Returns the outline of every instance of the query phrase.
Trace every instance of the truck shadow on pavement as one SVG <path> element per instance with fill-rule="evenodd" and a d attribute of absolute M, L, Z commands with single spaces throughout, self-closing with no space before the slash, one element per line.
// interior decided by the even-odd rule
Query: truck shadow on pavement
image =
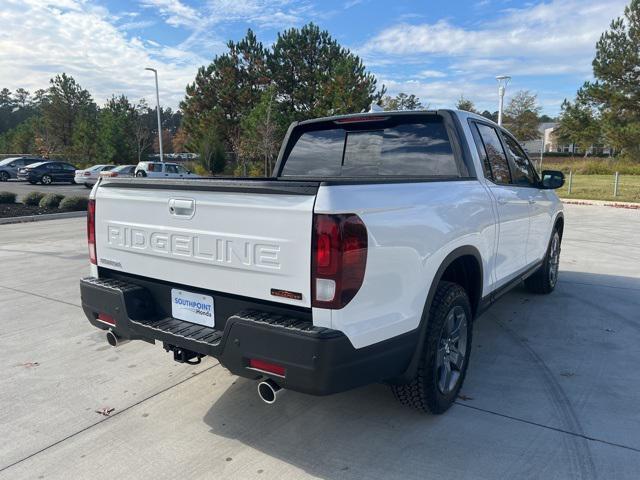
<path fill-rule="evenodd" d="M 399 405 L 386 385 L 373 385 L 333 396 L 319 397 L 284 391 L 275 405 L 266 405 L 257 397 L 257 382 L 237 378 L 203 417 L 213 434 L 233 439 L 289 465 L 278 465 L 278 474 L 294 476 L 296 467 L 321 478 L 424 478 L 436 473 L 441 477 L 494 478 L 532 471 L 552 471 L 550 478 L 598 478 L 594 444 L 587 436 L 640 449 L 638 391 L 623 398 L 615 392 L 620 382 L 632 384 L 637 376 L 623 366 L 640 363 L 640 350 L 631 346 L 640 343 L 640 279 L 578 272 L 563 272 L 556 291 L 550 296 L 534 296 L 520 286 L 501 299 L 476 322 L 470 368 L 459 401 L 443 416 L 428 416 Z M 273 476 L 273 464 L 259 454 L 252 459 L 240 458 L 258 472 Z M 609 376 L 610 367 L 618 369 L 623 378 Z"/>

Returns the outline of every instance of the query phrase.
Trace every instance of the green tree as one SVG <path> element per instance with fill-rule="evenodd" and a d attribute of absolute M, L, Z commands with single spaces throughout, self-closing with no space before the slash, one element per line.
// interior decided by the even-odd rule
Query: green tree
<path fill-rule="evenodd" d="M 97 158 L 96 137 L 98 130 L 98 113 L 97 109 L 88 109 L 81 113 L 75 124 L 72 135 L 72 151 L 81 161 L 91 162 Z"/>
<path fill-rule="evenodd" d="M 155 111 L 150 109 L 145 99 L 141 99 L 134 107 L 133 120 L 133 133 L 135 141 L 136 158 L 138 162 L 142 161 L 143 157 L 147 154 L 153 142 L 152 136 L 156 119 Z"/>
<path fill-rule="evenodd" d="M 339 44 L 326 30 L 322 30 L 311 22 L 300 29 L 294 28 L 279 33 L 271 54 L 268 58 L 269 69 L 280 99 L 285 106 L 285 111 L 290 121 L 336 114 L 360 112 L 368 109 L 372 103 L 380 101 L 385 91 L 384 87 L 377 93 L 377 82 L 373 74 L 367 72 L 361 59 Z"/>
<path fill-rule="evenodd" d="M 361 59 L 342 46 L 326 31 L 311 23 L 299 29 L 293 28 L 279 33 L 268 60 L 269 70 L 278 94 L 278 99 L 282 102 L 289 121 L 299 120 L 321 116 L 359 112 L 369 109 L 370 105 L 381 100 L 385 92 L 384 86 L 377 92 L 377 82 L 373 74 L 367 72 Z"/>
<path fill-rule="evenodd" d="M 10 153 L 18 153 L 27 154 L 35 151 L 35 136 L 33 126 L 33 121 L 29 120 L 26 120 L 11 131 Z"/>
<path fill-rule="evenodd" d="M 456 109 L 466 111 L 474 113 L 478 113 L 473 102 L 462 95 L 461 95 L 457 102 Z"/>
<path fill-rule="evenodd" d="M 538 119 L 541 108 L 537 104 L 537 95 L 533 94 L 527 90 L 520 90 L 513 96 L 504 112 L 505 116 L 504 121 L 505 126 L 519 141 L 525 141 L 539 138 L 540 134 L 538 130 Z"/>
<path fill-rule="evenodd" d="M 492 113 L 487 110 L 485 110 L 480 114 L 484 117 L 495 122 L 497 122 L 498 116 L 498 112 L 496 111 Z"/>
<path fill-rule="evenodd" d="M 283 106 L 276 101 L 276 89 L 273 85 L 264 91 L 259 102 L 241 122 L 242 139 L 240 152 L 241 156 L 241 162 L 252 162 L 261 164 L 262 168 L 253 171 L 259 171 L 260 175 L 269 176 L 273 168 L 279 147 L 286 130 L 286 117 L 283 111 Z"/>
<path fill-rule="evenodd" d="M 386 111 L 417 110 L 420 110 L 425 108 L 418 97 L 413 94 L 408 95 L 405 93 L 401 92 L 394 97 L 388 96 L 383 96 L 381 103 L 382 108 Z"/>
<path fill-rule="evenodd" d="M 586 102 L 582 98 L 578 97 L 573 103 L 565 99 L 562 105 L 562 110 L 560 115 L 558 127 L 554 133 L 560 139 L 565 143 L 571 143 L 577 146 L 584 152 L 586 158 L 588 149 L 593 145 L 602 142 L 602 130 L 600 121 L 591 105 Z"/>
<path fill-rule="evenodd" d="M 607 142 L 633 160 L 640 161 L 640 0 L 632 0 L 625 9 L 624 16 L 612 21 L 608 30 L 602 34 L 596 45 L 596 54 L 592 64 L 595 81 L 585 83 L 579 94 L 588 97 L 599 109 L 604 133 Z"/>
<path fill-rule="evenodd" d="M 187 86 L 186 97 L 180 106 L 183 113 L 183 127 L 195 146 L 199 144 L 198 151 L 205 145 L 212 145 L 211 141 L 214 136 L 217 142 L 221 141 L 237 152 L 240 146 L 240 121 L 257 103 L 269 77 L 266 65 L 267 51 L 252 31 L 248 30 L 246 36 L 238 42 L 229 41 L 228 52 L 214 58 L 211 64 L 198 70 L 194 83 Z M 211 128 L 215 131 L 212 138 Z"/>
<path fill-rule="evenodd" d="M 89 92 L 81 87 L 73 78 L 64 73 L 51 79 L 45 102 L 41 104 L 43 123 L 43 127 L 46 131 L 46 141 L 49 151 L 59 151 L 66 153 L 73 149 L 73 132 L 76 124 L 82 116 L 96 107 Z"/>
<path fill-rule="evenodd" d="M 113 96 L 100 111 L 98 126 L 98 143 L 99 147 L 98 158 L 105 163 L 125 164 L 134 162 L 137 158 L 137 152 L 135 132 L 135 108 L 124 95 L 118 97 Z"/>
<path fill-rule="evenodd" d="M 12 116 L 13 110 L 15 106 L 14 100 L 12 96 L 12 92 L 8 88 L 4 88 L 0 90 L 0 134 L 7 131 L 14 127 L 12 120 Z"/>

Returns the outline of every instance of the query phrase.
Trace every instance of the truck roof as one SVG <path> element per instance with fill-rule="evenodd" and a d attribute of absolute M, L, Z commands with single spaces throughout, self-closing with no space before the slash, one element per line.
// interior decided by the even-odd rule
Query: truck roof
<path fill-rule="evenodd" d="M 366 112 L 322 117 L 300 121 L 296 125 L 306 125 L 315 123 L 328 122 L 344 119 L 363 117 L 364 120 L 367 117 L 382 117 L 403 116 L 426 115 L 436 115 L 445 112 L 456 115 L 464 118 L 469 117 L 483 120 L 495 124 L 492 120 L 475 113 L 462 110 L 452 109 L 440 109 L 436 110 L 409 110 L 400 111 L 396 110 L 392 111 Z"/>

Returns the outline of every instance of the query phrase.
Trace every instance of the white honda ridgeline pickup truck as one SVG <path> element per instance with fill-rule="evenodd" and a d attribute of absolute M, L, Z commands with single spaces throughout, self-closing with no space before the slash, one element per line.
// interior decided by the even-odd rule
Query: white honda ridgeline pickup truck
<path fill-rule="evenodd" d="M 272 177 L 259 179 L 101 179 L 91 193 L 88 215 L 88 237 L 92 276 L 81 280 L 82 307 L 92 325 L 107 331 L 107 340 L 114 346 L 126 340 L 161 341 L 177 362 L 198 363 L 203 356 L 212 356 L 235 375 L 261 380 L 257 389 L 262 399 L 273 404 L 281 388 L 322 396 L 376 382 L 387 382 L 401 403 L 432 413 L 443 413 L 455 400 L 465 377 L 471 350 L 473 320 L 503 293 L 522 281 L 534 293 L 550 293 L 556 285 L 564 222 L 561 204 L 553 190 L 564 183 L 562 172 L 544 171 L 540 179 L 520 145 L 508 132 L 484 118 L 461 110 L 368 113 L 310 120 L 290 125 Z"/>

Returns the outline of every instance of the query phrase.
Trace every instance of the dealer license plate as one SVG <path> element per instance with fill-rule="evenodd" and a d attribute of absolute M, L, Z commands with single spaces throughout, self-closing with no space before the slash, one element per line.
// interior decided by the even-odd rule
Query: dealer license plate
<path fill-rule="evenodd" d="M 212 328 L 215 326 L 214 313 L 214 301 L 212 296 L 209 296 L 177 289 L 171 289 L 172 317 Z"/>

